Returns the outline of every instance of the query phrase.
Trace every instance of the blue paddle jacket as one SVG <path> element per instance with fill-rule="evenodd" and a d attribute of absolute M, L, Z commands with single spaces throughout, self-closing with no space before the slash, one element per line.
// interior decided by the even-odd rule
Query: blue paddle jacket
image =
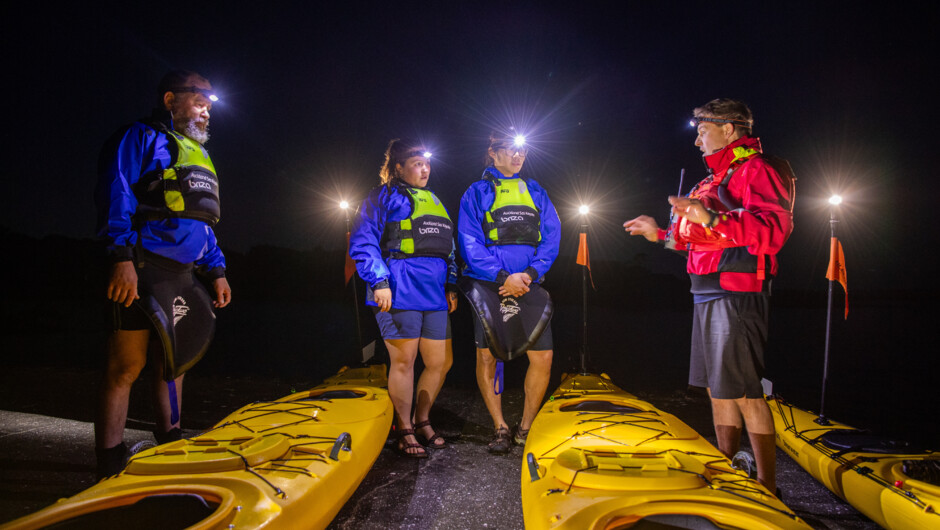
<path fill-rule="evenodd" d="M 95 200 L 98 213 L 98 236 L 106 240 L 108 253 L 113 262 L 133 260 L 133 248 L 139 243 L 144 249 L 183 264 L 195 264 L 210 280 L 224 276 L 225 259 L 212 228 L 201 220 L 178 218 L 134 222 L 133 218 L 138 206 L 138 199 L 134 192 L 135 186 L 142 177 L 162 171 L 173 163 L 169 146 L 174 140 L 142 121 L 133 123 L 113 136 L 105 145 L 100 155 Z"/>
<path fill-rule="evenodd" d="M 533 179 L 525 179 L 530 195 L 539 212 L 541 240 L 538 246 L 505 244 L 488 246 L 483 224 L 486 218 L 485 214 L 493 205 L 495 199 L 494 184 L 486 179 L 487 173 L 500 180 L 520 179 L 517 173 L 508 178 L 492 166 L 484 170 L 484 179 L 474 182 L 464 194 L 461 200 L 457 229 L 460 254 L 465 263 L 463 274 L 473 278 L 501 283 L 511 274 L 519 272 L 528 272 L 533 281 L 541 282 L 559 253 L 561 226 L 557 213 L 545 190 Z"/>
<path fill-rule="evenodd" d="M 456 275 L 457 271 L 453 248 L 448 258 L 420 256 L 404 258 L 391 258 L 380 246 L 387 223 L 407 219 L 412 213 L 411 201 L 404 194 L 401 185 L 397 181 L 391 185 L 384 185 L 374 188 L 362 203 L 351 232 L 349 256 L 355 261 L 358 274 L 367 285 L 366 305 L 375 306 L 373 289 L 389 287 L 392 292 L 392 308 L 405 310 L 436 311 L 448 309 L 445 290 L 456 290 Z"/>

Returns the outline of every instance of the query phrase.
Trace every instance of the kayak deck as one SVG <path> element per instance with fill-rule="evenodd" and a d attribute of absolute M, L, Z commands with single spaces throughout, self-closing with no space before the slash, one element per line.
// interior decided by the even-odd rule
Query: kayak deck
<path fill-rule="evenodd" d="M 2 528 L 41 528 L 55 524 L 57 528 L 117 527 L 126 521 L 136 528 L 180 527 L 199 528 L 322 528 L 327 526 L 373 465 L 387 438 L 393 415 L 384 364 L 342 371 L 311 390 L 294 393 L 277 400 L 246 405 L 196 437 L 165 444 L 133 455 L 124 471 L 76 495 L 9 524 Z"/>
<path fill-rule="evenodd" d="M 616 387 L 606 375 L 567 375 L 536 417 L 527 439 L 522 476 L 522 500 L 526 528 L 620 528 L 655 523 L 681 528 L 807 528 L 806 524 L 755 480 L 732 468 L 729 460 L 683 421 Z"/>
<path fill-rule="evenodd" d="M 828 426 L 815 423 L 819 415 L 798 408 L 779 397 L 767 397 L 775 424 L 777 445 L 819 482 L 878 524 L 887 528 L 940 528 L 940 486 L 913 478 L 904 471 L 905 466 L 930 465 L 940 468 L 940 454 L 899 441 L 872 435 L 847 425 L 829 420 Z"/>

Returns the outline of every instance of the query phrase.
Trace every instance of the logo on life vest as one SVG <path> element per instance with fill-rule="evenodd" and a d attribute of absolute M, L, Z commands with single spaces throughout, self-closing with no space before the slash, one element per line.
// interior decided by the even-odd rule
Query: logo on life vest
<path fill-rule="evenodd" d="M 192 190 L 193 188 L 198 189 L 203 189 L 212 192 L 212 187 L 209 183 L 200 181 L 196 181 L 190 180 L 189 182 L 189 186 Z"/>
<path fill-rule="evenodd" d="M 500 218 L 501 222 L 523 221 L 524 221 L 524 217 L 517 215 L 511 215 L 507 216 L 504 216 Z"/>
<path fill-rule="evenodd" d="M 189 313 L 190 308 L 182 297 L 178 296 L 174 298 L 172 306 L 173 312 L 174 326 L 176 326 L 179 321 Z"/>
<path fill-rule="evenodd" d="M 440 229 L 434 227 L 430 227 L 428 228 L 418 228 L 419 234 L 438 234 L 440 233 Z"/>
<path fill-rule="evenodd" d="M 515 298 L 509 297 L 501 299 L 500 306 L 500 313 L 501 313 L 503 322 L 506 322 L 519 314 L 521 308 Z"/>

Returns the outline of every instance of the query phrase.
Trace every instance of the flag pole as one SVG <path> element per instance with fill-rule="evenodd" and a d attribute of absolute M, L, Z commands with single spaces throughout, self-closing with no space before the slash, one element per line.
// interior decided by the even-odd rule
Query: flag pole
<path fill-rule="evenodd" d="M 580 373 L 584 375 L 588 374 L 587 366 L 588 346 L 588 334 L 587 313 L 588 309 L 587 296 L 588 292 L 587 288 L 590 271 L 590 265 L 589 252 L 587 244 L 587 236 L 588 226 L 587 215 L 589 211 L 589 206 L 582 204 L 579 208 L 579 213 L 581 216 L 581 224 L 579 236 L 579 244 L 576 262 L 582 266 L 582 343 L 580 351 Z"/>
<path fill-rule="evenodd" d="M 588 338 L 587 311 L 588 306 L 587 299 L 588 269 L 585 265 L 582 269 L 582 291 L 583 295 L 582 316 L 582 331 L 581 366 L 581 375 L 587 375 L 587 360 Z M 586 244 L 587 226 L 586 215 L 582 215 L 581 233 L 580 237 L 584 239 Z"/>
<path fill-rule="evenodd" d="M 821 393 L 821 400 L 818 419 L 814 420 L 817 424 L 825 426 L 830 425 L 830 421 L 826 418 L 824 410 L 825 404 L 826 388 L 828 376 L 829 356 L 831 329 L 831 321 L 833 298 L 833 284 L 837 280 L 830 278 L 828 284 L 827 316 L 826 323 L 823 375 Z M 829 200 L 832 205 L 830 208 L 830 229 L 831 237 L 830 241 L 834 241 L 836 237 L 836 232 L 835 227 L 838 220 L 836 219 L 835 210 L 841 199 L 835 199 L 839 196 L 835 196 Z M 831 249 L 830 261 L 833 259 Z"/>

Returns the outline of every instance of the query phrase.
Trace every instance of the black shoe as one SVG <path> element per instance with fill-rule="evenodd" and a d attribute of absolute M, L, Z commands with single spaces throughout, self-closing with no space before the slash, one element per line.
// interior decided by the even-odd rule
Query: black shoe
<path fill-rule="evenodd" d="M 123 470 L 127 463 L 128 456 L 128 447 L 122 442 L 115 447 L 104 449 L 95 449 L 97 463 L 96 464 L 96 482 L 119 473 Z"/>
<path fill-rule="evenodd" d="M 181 429 L 178 427 L 170 430 L 166 432 L 161 432 L 153 431 L 154 437 L 157 443 L 157 445 L 161 445 L 172 442 L 177 441 L 182 439 L 182 434 Z"/>
<path fill-rule="evenodd" d="M 745 451 L 738 451 L 732 459 L 732 468 L 745 472 L 750 479 L 757 479 L 757 466 L 754 457 L 749 453 Z"/>

